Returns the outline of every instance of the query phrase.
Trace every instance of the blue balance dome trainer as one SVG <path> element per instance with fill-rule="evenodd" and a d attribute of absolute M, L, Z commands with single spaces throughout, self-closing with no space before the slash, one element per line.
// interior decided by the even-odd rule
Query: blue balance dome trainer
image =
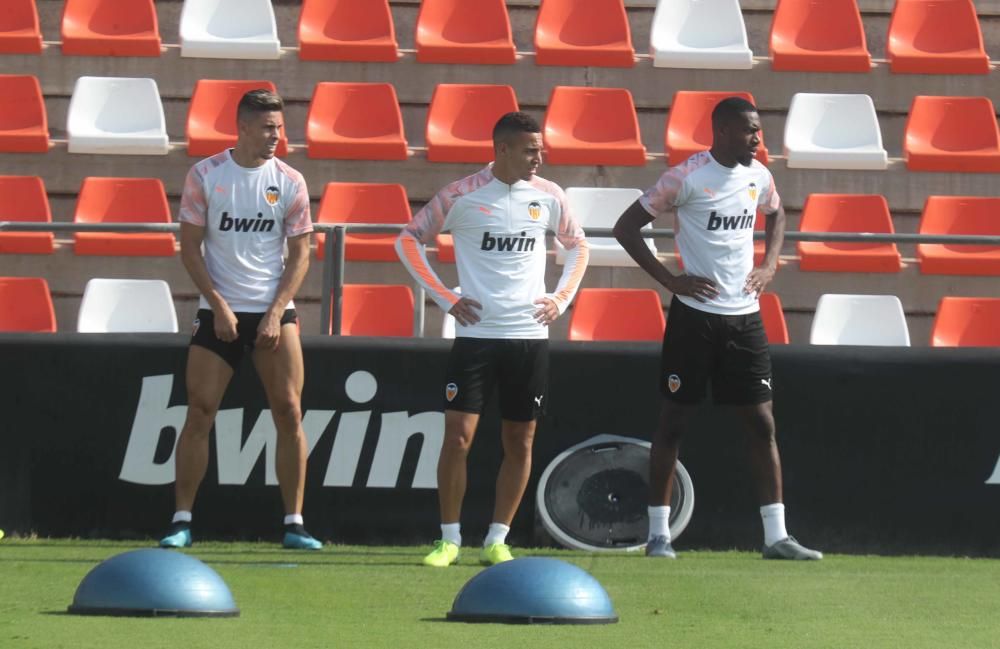
<path fill-rule="evenodd" d="M 575 565 L 554 558 L 528 557 L 498 564 L 484 570 L 468 581 L 456 597 L 447 618 L 454 621 L 479 622 L 573 624 L 598 624 L 617 623 L 618 619 L 606 591 L 594 577 Z"/>
<path fill-rule="evenodd" d="M 217 573 L 198 559 L 178 552 L 160 549 L 141 549 L 120 554 L 105 560 L 89 572 L 80 583 L 68 611 L 75 614 L 121 616 L 184 616 L 235 617 L 240 613 L 228 587 Z"/>

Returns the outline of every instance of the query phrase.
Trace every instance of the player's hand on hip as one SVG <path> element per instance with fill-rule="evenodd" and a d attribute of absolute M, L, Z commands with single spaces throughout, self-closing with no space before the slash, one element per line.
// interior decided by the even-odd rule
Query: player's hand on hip
<path fill-rule="evenodd" d="M 765 267 L 759 267 L 753 269 L 748 275 L 743 289 L 747 293 L 754 293 L 757 297 L 762 293 L 773 278 L 775 273 L 775 270 Z"/>
<path fill-rule="evenodd" d="M 237 327 L 237 318 L 227 304 L 223 304 L 218 308 L 213 310 L 214 332 L 216 337 L 223 342 L 232 342 L 236 340 L 238 336 Z"/>
<path fill-rule="evenodd" d="M 557 304 L 552 298 L 546 297 L 541 297 L 532 303 L 540 307 L 533 315 L 536 321 L 547 326 L 560 316 Z"/>
<path fill-rule="evenodd" d="M 269 351 L 273 351 L 277 349 L 279 344 L 281 328 L 279 315 L 268 311 L 261 320 L 259 325 L 255 342 L 255 347 L 262 348 Z"/>
<path fill-rule="evenodd" d="M 479 322 L 481 318 L 477 311 L 482 309 L 482 305 L 478 302 L 468 297 L 461 297 L 452 307 L 448 312 L 451 315 L 455 318 L 457 322 L 463 326 L 467 326 Z"/>
<path fill-rule="evenodd" d="M 691 275 L 678 275 L 673 278 L 665 287 L 676 295 L 692 297 L 701 302 L 706 302 L 719 296 L 719 289 L 712 280 L 703 277 Z"/>

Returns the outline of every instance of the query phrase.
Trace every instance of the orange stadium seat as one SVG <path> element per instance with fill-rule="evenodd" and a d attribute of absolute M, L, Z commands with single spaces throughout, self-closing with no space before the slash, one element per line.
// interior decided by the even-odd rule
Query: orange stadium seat
<path fill-rule="evenodd" d="M 405 188 L 398 184 L 331 182 L 326 185 L 320 204 L 317 219 L 318 223 L 344 224 L 351 223 L 384 224 L 407 224 L 412 218 Z M 393 245 L 398 234 L 348 234 L 345 243 L 345 257 L 347 261 L 382 261 L 399 262 Z M 317 259 L 325 259 L 325 233 L 317 233 Z"/>
<path fill-rule="evenodd" d="M 47 282 L 44 278 L 16 277 L 0 277 L 0 332 L 18 332 L 29 333 L 56 332 L 57 328 L 53 306 Z"/>
<path fill-rule="evenodd" d="M 925 204 L 919 228 L 919 234 L 1000 235 L 1000 197 L 936 196 L 929 196 Z M 936 244 L 917 244 L 917 253 L 921 272 L 928 274 L 970 275 L 1000 275 L 1000 246 Z"/>
<path fill-rule="evenodd" d="M 4 5 L 4 10 L 0 12 L 0 53 L 11 54 L 33 54 L 40 53 L 42 49 L 42 37 L 35 0 L 5 0 Z"/>
<path fill-rule="evenodd" d="M 497 121 L 503 114 L 518 110 L 518 103 L 513 88 L 503 85 L 439 84 L 435 89 L 429 106 L 426 128 L 427 159 L 432 162 L 488 162 L 493 160 L 494 154 L 492 139 L 492 131 Z"/>
<path fill-rule="evenodd" d="M 456 260 L 454 249 L 454 242 L 451 234 L 439 234 L 436 241 L 437 249 L 437 258 L 439 262 L 448 263 L 454 263 Z"/>
<path fill-rule="evenodd" d="M 812 194 L 807 197 L 801 217 L 799 229 L 804 232 L 850 232 L 895 233 L 887 201 L 880 195 Z M 797 244 L 801 270 L 810 271 L 855 272 L 898 272 L 901 268 L 901 257 L 895 243 L 839 242 L 803 242 Z"/>
<path fill-rule="evenodd" d="M 650 289 L 616 289 L 584 288 L 579 291 L 574 303 L 569 328 L 569 340 L 584 341 L 604 340 L 609 341 L 658 341 L 663 339 L 665 323 L 663 307 L 658 292 Z"/>
<path fill-rule="evenodd" d="M 871 57 L 867 47 L 863 24 L 856 0 L 778 0 L 774 13 L 770 36 L 770 51 L 773 70 L 785 71 L 832 72 L 869 72 L 871 68 Z"/>
<path fill-rule="evenodd" d="M 0 152 L 35 153 L 46 153 L 49 147 L 49 135 L 46 109 L 38 79 L 30 75 L 0 75 Z"/>
<path fill-rule="evenodd" d="M 368 160 L 407 160 L 408 153 L 401 113 L 394 87 L 388 83 L 357 83 L 323 82 L 316 85 L 309 109 L 306 128 L 307 154 L 309 158 L 326 158 Z"/>
<path fill-rule="evenodd" d="M 711 114 L 717 104 L 725 98 L 736 96 L 755 104 L 753 96 L 747 92 L 689 91 L 677 91 L 674 96 L 668 115 L 666 124 L 665 149 L 668 154 L 668 164 L 672 167 L 683 162 L 696 153 L 710 149 L 712 141 Z M 768 164 L 768 153 L 761 133 L 761 143 L 756 158 L 763 164 Z"/>
<path fill-rule="evenodd" d="M 0 203 L 0 221 L 51 223 L 51 214 L 44 183 L 40 177 L 32 176 L 0 176 L 0 196 L 5 197 Z M 50 232 L 0 232 L 0 253 L 27 254 L 52 254 L 54 247 L 54 235 Z"/>
<path fill-rule="evenodd" d="M 759 297 L 760 313 L 768 340 L 769 344 L 789 344 L 790 340 L 781 302 L 779 296 L 774 293 L 764 292 Z"/>
<path fill-rule="evenodd" d="M 1000 172 L 1000 132 L 994 107 L 990 99 L 986 97 L 915 96 L 905 128 L 903 151 L 908 169 L 914 171 Z"/>
<path fill-rule="evenodd" d="M 343 288 L 341 335 L 354 336 L 379 336 L 412 337 L 414 326 L 414 296 L 409 286 L 399 285 L 346 284 Z"/>
<path fill-rule="evenodd" d="M 535 63 L 541 65 L 576 66 L 630 67 L 634 65 L 635 57 L 627 14 L 622 0 L 589 0 L 583 3 L 576 0 L 542 0 L 538 13 L 534 39 L 536 59 Z"/>
<path fill-rule="evenodd" d="M 235 145 L 237 137 L 236 110 L 239 101 L 246 92 L 256 89 L 266 89 L 276 93 L 276 87 L 271 81 L 214 80 L 201 79 L 197 83 L 190 101 L 186 130 L 188 155 L 196 157 L 210 156 Z M 276 152 L 279 157 L 287 155 L 287 136 L 283 130 Z"/>
<path fill-rule="evenodd" d="M 321 60 L 395 62 L 398 58 L 398 46 L 388 0 L 367 0 L 363 3 L 356 0 L 303 0 L 298 28 L 299 56 L 301 60 Z"/>
<path fill-rule="evenodd" d="M 161 45 L 156 11 L 153 0 L 66 0 L 61 25 L 62 51 L 64 55 L 105 56 L 135 56 L 156 57 L 161 55 Z"/>
<path fill-rule="evenodd" d="M 638 121 L 631 94 L 626 89 L 585 87 L 555 86 L 552 91 L 544 123 L 544 137 L 547 154 L 546 161 L 551 164 L 598 165 L 620 165 L 643 166 L 646 161 L 646 153 L 641 139 Z"/>
<path fill-rule="evenodd" d="M 171 223 L 169 206 L 162 181 L 157 178 L 130 178 L 88 177 L 83 180 L 78 197 L 74 219 L 74 223 Z M 173 256 L 175 251 L 175 239 L 173 233 L 126 233 L 76 232 L 75 237 L 74 253 L 79 255 L 136 256 Z"/>
<path fill-rule="evenodd" d="M 930 343 L 932 347 L 991 347 L 1000 346 L 1000 298 L 947 297 L 940 301 L 932 329 Z"/>
<path fill-rule="evenodd" d="M 498 64 L 513 64 L 517 58 L 513 41 L 510 20 L 503 0 L 422 0 L 418 14 L 415 39 L 417 61 L 421 63 Z"/>
<path fill-rule="evenodd" d="M 896 0 L 888 32 L 887 53 L 892 73 L 942 74 L 987 74 L 990 70 L 990 62 L 984 47 L 983 37 L 973 0 Z"/>

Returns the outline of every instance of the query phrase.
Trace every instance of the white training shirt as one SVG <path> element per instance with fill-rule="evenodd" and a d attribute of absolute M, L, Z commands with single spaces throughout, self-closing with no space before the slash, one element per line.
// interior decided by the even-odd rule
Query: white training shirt
<path fill-rule="evenodd" d="M 664 173 L 655 185 L 647 190 L 639 200 L 642 205 L 654 218 L 676 210 L 675 235 L 686 273 L 711 279 L 719 289 L 719 296 L 704 303 L 688 296 L 676 296 L 684 304 L 706 312 L 725 315 L 740 315 L 759 311 L 757 295 L 743 291 L 746 279 L 753 268 L 753 241 L 754 223 L 758 206 L 769 212 L 777 211 L 781 203 L 770 171 L 754 158 L 749 167 L 738 164 L 732 169 L 719 164 L 707 150 L 691 156 L 688 160 Z"/>
<path fill-rule="evenodd" d="M 262 313 L 266 311 L 274 300 L 283 270 L 286 238 L 313 232 L 307 186 L 301 174 L 277 158 L 272 158 L 257 168 L 241 167 L 232 158 L 230 149 L 196 163 L 187 175 L 180 206 L 179 220 L 206 228 L 203 246 L 206 266 L 213 285 L 234 312 Z M 203 295 L 198 308 L 211 308 Z M 286 308 L 294 307 L 291 300 Z"/>
<path fill-rule="evenodd" d="M 552 298 L 562 314 L 573 298 L 587 266 L 588 250 L 583 231 L 570 213 L 564 191 L 556 184 L 536 176 L 509 185 L 494 178 L 491 164 L 479 172 L 446 186 L 416 215 L 397 240 L 396 250 L 404 265 L 438 305 L 447 313 L 460 297 L 442 283 L 427 261 L 424 245 L 433 242 L 440 231 L 449 231 L 453 234 L 457 268 L 462 295 L 481 303 L 480 322 L 466 326 L 456 323 L 456 337 L 516 339 L 543 339 L 548 337 L 548 328 L 536 321 L 533 315 L 540 307 L 533 302 L 542 297 Z M 568 252 L 561 278 L 554 292 L 546 294 L 544 282 L 546 259 L 546 233 L 551 229 Z"/>

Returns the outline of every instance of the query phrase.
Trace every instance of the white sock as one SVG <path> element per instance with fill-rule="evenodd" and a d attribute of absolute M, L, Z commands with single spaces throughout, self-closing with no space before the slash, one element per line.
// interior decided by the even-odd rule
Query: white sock
<path fill-rule="evenodd" d="M 460 523 L 443 523 L 440 525 L 441 531 L 441 538 L 445 541 L 461 546 L 461 542 Z"/>
<path fill-rule="evenodd" d="M 506 537 L 510 530 L 510 527 L 504 524 L 494 522 L 489 525 L 488 531 L 483 543 L 484 547 L 495 544 L 501 544 L 505 543 Z"/>
<path fill-rule="evenodd" d="M 669 519 L 671 508 L 670 506 L 650 506 L 647 508 L 649 521 L 649 529 L 648 540 L 652 540 L 655 536 L 665 536 L 669 542 L 671 538 L 669 526 Z"/>
<path fill-rule="evenodd" d="M 301 514 L 289 514 L 284 517 L 284 525 L 294 525 L 292 524 L 304 525 L 304 520 Z"/>
<path fill-rule="evenodd" d="M 764 530 L 764 543 L 769 546 L 788 537 L 785 524 L 785 506 L 781 503 L 774 503 L 769 505 L 761 506 L 760 509 Z"/>
<path fill-rule="evenodd" d="M 171 523 L 185 522 L 190 523 L 192 520 L 192 512 L 185 510 L 177 510 L 172 519 Z"/>

